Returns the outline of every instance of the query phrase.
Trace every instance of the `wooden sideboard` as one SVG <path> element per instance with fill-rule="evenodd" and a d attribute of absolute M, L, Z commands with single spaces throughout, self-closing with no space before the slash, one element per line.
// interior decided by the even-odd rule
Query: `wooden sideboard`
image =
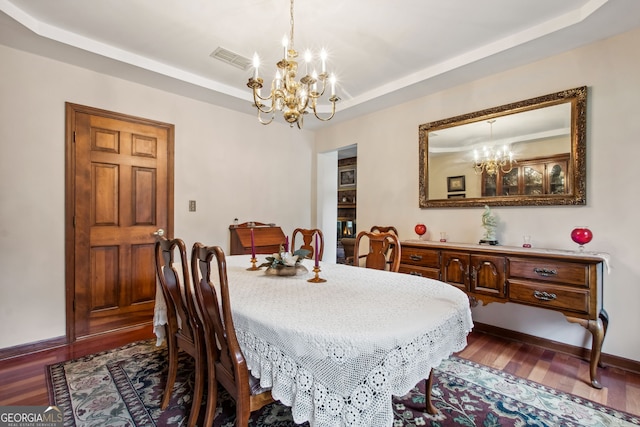
<path fill-rule="evenodd" d="M 255 254 L 272 254 L 278 252 L 280 246 L 285 244 L 286 239 L 282 229 L 274 224 L 269 224 L 254 222 L 229 226 L 230 234 L 230 255 L 251 254 L 251 230 L 253 227 L 254 237 Z"/>
<path fill-rule="evenodd" d="M 597 368 L 600 361 L 601 350 L 608 324 L 608 316 L 602 305 L 603 265 L 607 259 L 606 255 L 542 249 L 433 242 L 418 240 L 401 241 L 401 257 L 400 272 L 437 279 L 457 287 L 468 294 L 472 307 L 480 301 L 484 304 L 494 302 L 523 304 L 557 311 L 563 314 L 568 321 L 580 324 L 592 334 L 592 346 L 590 360 L 590 373 L 591 385 L 596 388 L 602 388 L 598 378 Z"/>

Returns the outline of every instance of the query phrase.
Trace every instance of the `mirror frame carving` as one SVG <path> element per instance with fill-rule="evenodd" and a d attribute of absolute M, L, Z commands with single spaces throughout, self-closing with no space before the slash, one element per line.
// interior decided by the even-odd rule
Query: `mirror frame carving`
<path fill-rule="evenodd" d="M 575 88 L 467 114 L 423 124 L 419 126 L 419 208 L 456 207 L 499 206 L 539 206 L 562 205 L 586 205 L 586 122 L 587 86 Z M 570 193 L 559 195 L 528 195 L 443 199 L 428 199 L 428 133 L 436 130 L 443 129 L 479 121 L 485 121 L 493 118 L 545 107 L 567 102 L 571 103 L 571 151 L 570 155 L 568 173 L 572 180 L 570 187 Z"/>

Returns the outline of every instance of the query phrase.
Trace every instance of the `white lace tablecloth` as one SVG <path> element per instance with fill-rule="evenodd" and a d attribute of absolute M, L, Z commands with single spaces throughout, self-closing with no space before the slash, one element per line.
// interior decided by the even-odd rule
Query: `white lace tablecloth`
<path fill-rule="evenodd" d="M 457 288 L 438 281 L 409 275 L 334 264 L 321 264 L 321 277 L 328 280 L 324 283 L 311 283 L 313 260 L 304 260 L 310 273 L 293 277 L 266 276 L 264 270 L 247 272 L 250 256 L 227 256 L 227 267 L 234 322 L 239 340 L 250 370 L 261 381 L 261 385 L 271 387 L 274 398 L 291 407 L 295 423 L 309 422 L 313 426 L 393 426 L 392 395 L 401 396 L 405 394 L 451 354 L 466 347 L 466 338 L 473 326 L 467 296 Z M 259 255 L 258 265 L 265 260 Z"/>

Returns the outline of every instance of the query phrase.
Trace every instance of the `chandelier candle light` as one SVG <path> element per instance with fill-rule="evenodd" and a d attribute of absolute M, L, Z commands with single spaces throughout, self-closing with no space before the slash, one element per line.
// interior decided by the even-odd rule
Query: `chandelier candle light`
<path fill-rule="evenodd" d="M 480 156 L 477 150 L 474 150 L 474 158 L 473 167 L 477 175 L 482 174 L 484 170 L 489 175 L 495 175 L 500 170 L 504 173 L 508 173 L 512 170 L 513 166 L 516 162 L 513 158 L 513 154 L 509 149 L 508 145 L 505 144 L 501 150 L 493 146 L 489 147 L 485 146 L 482 150 L 482 155 Z M 492 127 L 495 120 L 489 120 L 490 128 L 490 141 L 493 142 L 493 134 Z"/>
<path fill-rule="evenodd" d="M 259 122 L 266 125 L 273 121 L 277 111 L 281 111 L 285 120 L 292 128 L 295 123 L 300 130 L 303 126 L 303 116 L 311 110 L 316 118 L 322 121 L 328 121 L 335 115 L 335 103 L 341 99 L 335 95 L 336 78 L 334 74 L 329 75 L 326 70 L 327 53 L 324 48 L 320 53 L 321 70 L 319 75 L 311 65 L 313 57 L 309 49 L 305 53 L 305 75 L 297 82 L 296 77 L 298 69 L 298 64 L 296 60 L 298 53 L 294 48 L 294 16 L 293 12 L 294 0 L 290 0 L 290 37 L 283 36 L 283 58 L 278 62 L 275 78 L 272 82 L 269 95 L 265 97 L 262 96 L 261 91 L 264 81 L 259 75 L 260 60 L 258 54 L 254 54 L 253 61 L 254 73 L 246 85 L 253 90 L 254 105 L 257 109 Z M 327 99 L 331 102 L 331 114 L 327 117 L 321 117 L 317 110 L 317 100 L 323 96 L 327 85 L 329 80 L 331 96 Z M 263 120 L 262 114 L 271 115 L 267 120 Z M 309 74 L 310 69 L 314 70 Z"/>

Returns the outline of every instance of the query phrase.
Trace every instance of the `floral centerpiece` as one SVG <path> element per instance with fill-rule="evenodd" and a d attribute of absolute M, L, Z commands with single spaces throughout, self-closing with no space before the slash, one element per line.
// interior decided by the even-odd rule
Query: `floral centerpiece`
<path fill-rule="evenodd" d="M 275 253 L 271 256 L 266 256 L 266 262 L 260 265 L 260 267 L 267 267 L 266 273 L 274 275 L 291 276 L 298 274 L 298 272 L 307 272 L 308 270 L 300 263 L 311 251 L 304 249 L 298 249 L 292 253 L 285 251 L 282 245 L 281 245 L 278 253 Z"/>

